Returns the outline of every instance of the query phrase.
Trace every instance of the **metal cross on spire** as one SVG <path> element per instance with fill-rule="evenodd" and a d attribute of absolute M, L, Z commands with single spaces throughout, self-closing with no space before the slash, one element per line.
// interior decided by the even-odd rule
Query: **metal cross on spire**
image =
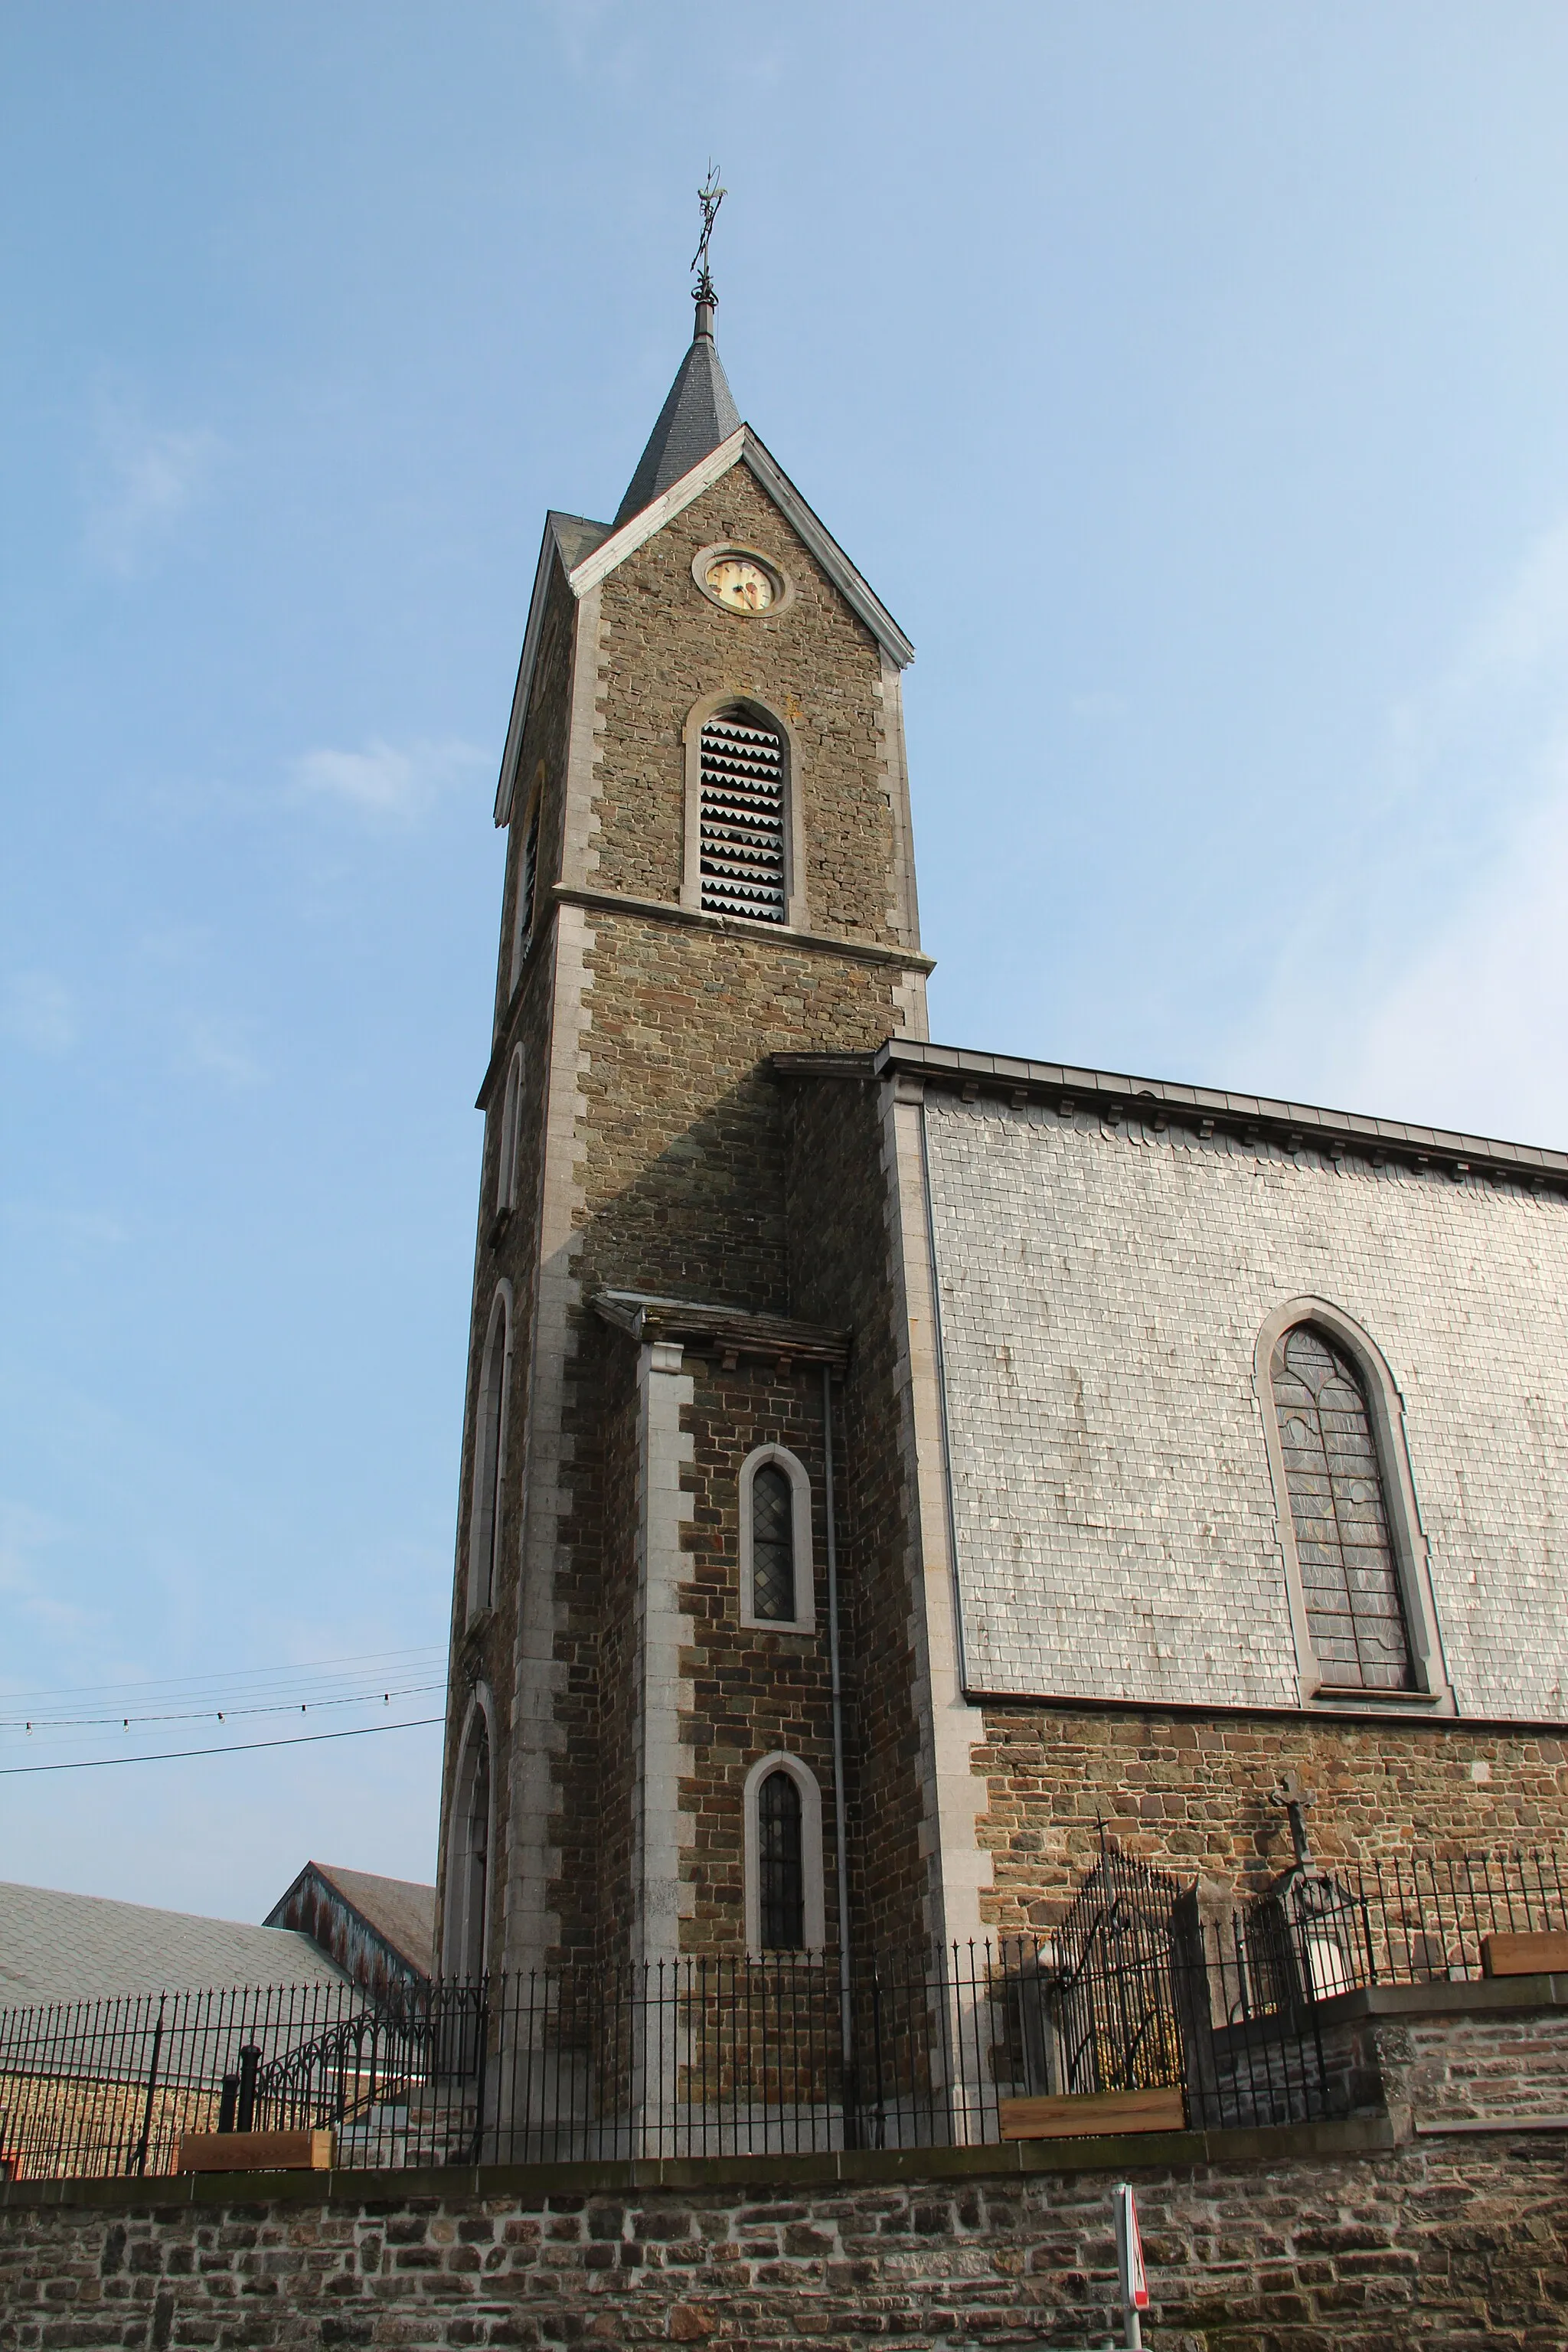
<path fill-rule="evenodd" d="M 698 199 L 702 211 L 703 225 L 699 245 L 690 266 L 699 274 L 692 299 L 700 305 L 714 306 L 716 299 L 709 265 L 710 243 L 718 212 L 728 190 L 719 184 L 718 169 L 710 160 L 705 184 L 698 190 Z"/>

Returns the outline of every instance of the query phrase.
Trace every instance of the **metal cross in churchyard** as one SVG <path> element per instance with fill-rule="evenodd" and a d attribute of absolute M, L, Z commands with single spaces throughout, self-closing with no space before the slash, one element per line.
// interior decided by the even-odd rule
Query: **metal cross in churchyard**
<path fill-rule="evenodd" d="M 710 160 L 705 184 L 698 190 L 698 199 L 702 211 L 703 226 L 698 247 L 690 266 L 700 273 L 694 290 L 694 299 L 711 304 L 716 300 L 709 264 L 710 243 L 719 208 L 728 191 L 719 184 L 717 168 Z"/>

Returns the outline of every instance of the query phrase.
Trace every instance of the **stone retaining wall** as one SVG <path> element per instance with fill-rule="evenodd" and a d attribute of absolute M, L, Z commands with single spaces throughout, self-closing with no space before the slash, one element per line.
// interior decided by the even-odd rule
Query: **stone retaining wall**
<path fill-rule="evenodd" d="M 883 2337 L 910 2348 L 1102 2345 L 1121 2328 L 1112 2303 L 1111 2187 L 1122 2176 L 1137 2184 L 1153 2300 L 1145 2341 L 1172 2352 L 1374 2352 L 1426 2345 L 1544 2352 L 1568 2342 L 1568 2133 L 1367 2146 L 1375 2134 L 1352 2126 L 1254 2137 L 1089 2143 L 1012 2163 L 1003 2151 L 935 2151 L 921 2162 L 842 2159 L 846 2178 L 821 2177 L 831 2159 L 805 2159 L 788 2181 L 775 2158 L 689 2169 L 688 2185 L 640 2186 L 628 2168 L 598 2185 L 510 2175 L 191 2179 L 141 2192 L 121 2184 L 79 2186 L 68 2202 L 13 2189 L 0 2221 L 0 2345 L 9 2347 L 206 2347 L 224 2352 L 305 2352 L 305 2347 L 633 2347 L 674 2341 L 745 2352 L 808 2340 L 826 2351 Z"/>
<path fill-rule="evenodd" d="M 388 2174 L 265 2175 L 0 2187 L 0 2351 L 310 2352 L 334 2347 L 429 2352 L 494 2347 L 616 2352 L 670 2342 L 754 2352 L 807 2342 L 826 2352 L 886 2340 L 913 2352 L 1101 2346 L 1121 2333 L 1113 2300 L 1112 2186 L 1135 2182 L 1154 2303 L 1144 2333 L 1152 2352 L 1383 2352 L 1434 2346 L 1479 2352 L 1560 2352 L 1568 2340 L 1568 2125 L 1537 2094 L 1560 2097 L 1568 2042 L 1568 1980 L 1540 1979 L 1508 1986 L 1411 1988 L 1344 1997 L 1326 2030 L 1358 2041 L 1366 2082 L 1383 2086 L 1384 2109 L 1342 2123 L 1273 2131 L 1173 2134 L 1015 2147 Z"/>

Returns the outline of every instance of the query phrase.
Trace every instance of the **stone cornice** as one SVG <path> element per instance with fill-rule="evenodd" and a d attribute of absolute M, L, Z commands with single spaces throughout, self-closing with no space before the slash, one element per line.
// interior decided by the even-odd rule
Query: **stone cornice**
<path fill-rule="evenodd" d="M 767 946 L 782 944 L 809 953 L 836 955 L 927 974 L 935 969 L 935 960 L 919 951 L 832 935 L 800 930 L 783 925 L 714 914 L 661 900 L 652 900 L 624 893 L 555 884 L 549 895 L 556 901 L 596 911 L 652 919 Z"/>
<path fill-rule="evenodd" d="M 1497 1174 L 1542 1187 L 1568 1190 L 1568 1152 L 1269 1097 L 893 1038 L 874 1054 L 774 1055 L 771 1065 L 779 1076 L 894 1079 L 959 1094 L 965 1099 L 1003 1099 L 1015 1106 L 1039 1100 L 1058 1110 L 1094 1107 L 1111 1126 L 1122 1119 L 1266 1139 L 1290 1151 L 1308 1147 L 1335 1156 L 1345 1150 L 1377 1160 L 1394 1160 L 1453 1177 Z"/>
<path fill-rule="evenodd" d="M 1382 2158 L 1397 2145 L 1386 2113 L 1307 2124 L 1101 2137 L 1040 2142 L 681 2158 L 624 2158 L 518 2165 L 452 2165 L 432 2169 L 184 2174 L 140 2178 L 0 2182 L 0 2211 L 82 2207 L 102 2210 L 264 2206 L 277 2209 L 435 2200 L 548 2193 L 613 2194 L 660 2189 L 689 2191 L 776 2183 L 787 2188 L 1018 2178 L 1038 2175 L 1119 2172 L 1181 2164 L 1254 2164 L 1272 2168 L 1293 2158 Z"/>
<path fill-rule="evenodd" d="M 591 1303 L 603 1320 L 640 1343 L 665 1339 L 705 1345 L 734 1362 L 746 1356 L 776 1360 L 820 1362 L 840 1370 L 848 1359 L 849 1333 L 790 1318 L 731 1307 L 630 1292 L 610 1291 L 596 1294 Z"/>

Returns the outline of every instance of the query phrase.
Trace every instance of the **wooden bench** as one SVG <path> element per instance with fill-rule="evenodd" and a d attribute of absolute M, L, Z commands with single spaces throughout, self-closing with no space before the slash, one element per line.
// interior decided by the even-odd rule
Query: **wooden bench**
<path fill-rule="evenodd" d="M 1004 2141 L 1081 2137 L 1127 2133 L 1182 2131 L 1186 2126 L 1182 2090 L 1163 2087 L 1100 2094 L 1007 2098 L 1000 2101 L 1000 2129 Z"/>
<path fill-rule="evenodd" d="M 289 2131 L 261 2131 L 183 2134 L 180 2141 L 176 2168 L 180 2172 L 252 2171 L 277 2169 L 329 2170 L 333 2166 L 335 2133 L 330 2128 Z"/>
<path fill-rule="evenodd" d="M 1484 1937 L 1481 1946 L 1482 1970 L 1489 1979 L 1568 1971 L 1568 1933 L 1538 1932 L 1495 1934 Z"/>

